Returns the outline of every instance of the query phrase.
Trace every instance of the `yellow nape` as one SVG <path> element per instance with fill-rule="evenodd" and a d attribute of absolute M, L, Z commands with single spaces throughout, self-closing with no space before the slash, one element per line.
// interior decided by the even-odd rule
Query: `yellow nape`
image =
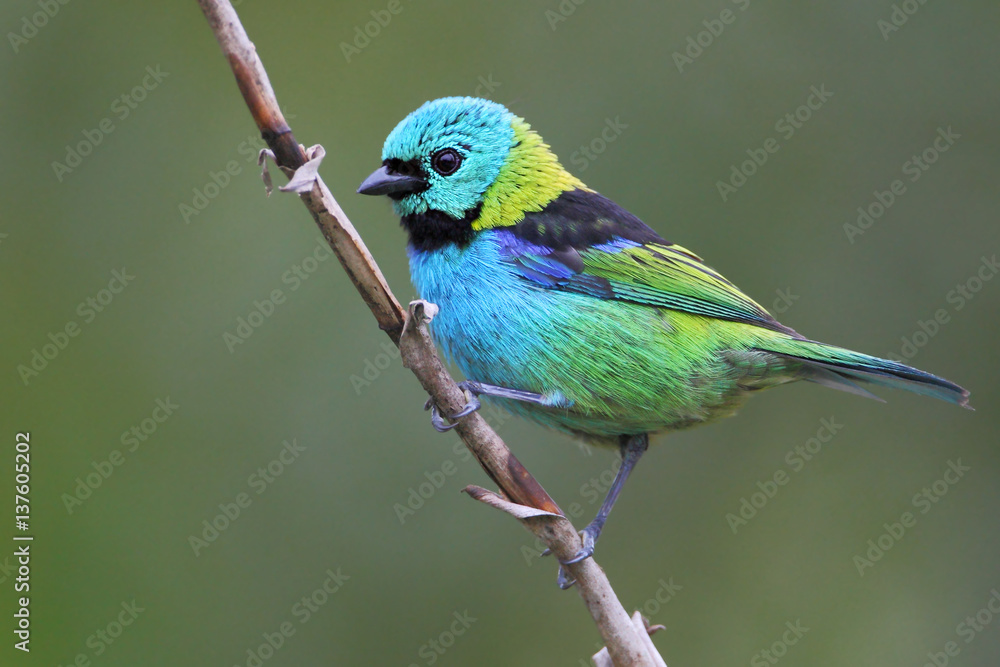
<path fill-rule="evenodd" d="M 521 221 L 527 212 L 538 212 L 565 191 L 576 189 L 589 190 L 584 183 L 565 170 L 549 147 L 535 131 L 522 118 L 516 117 L 512 123 L 514 132 L 512 146 L 498 177 L 485 193 L 480 215 L 472 224 L 473 231 L 514 225 Z"/>

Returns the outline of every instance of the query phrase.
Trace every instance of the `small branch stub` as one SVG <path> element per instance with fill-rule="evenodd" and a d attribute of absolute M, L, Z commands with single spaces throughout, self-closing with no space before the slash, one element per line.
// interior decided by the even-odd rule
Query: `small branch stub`
<path fill-rule="evenodd" d="M 639 611 L 636 611 L 632 617 L 632 622 L 647 648 L 649 654 L 654 660 L 655 667 L 668 667 L 657 651 L 650 638 L 655 632 L 666 629 L 661 625 L 657 625 L 649 626 L 646 620 Z M 590 658 L 596 667 L 614 667 L 607 646 Z"/>

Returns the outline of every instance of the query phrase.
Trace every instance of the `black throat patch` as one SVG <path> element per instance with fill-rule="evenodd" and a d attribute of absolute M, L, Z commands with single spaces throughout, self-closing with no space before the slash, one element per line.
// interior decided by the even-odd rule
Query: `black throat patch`
<path fill-rule="evenodd" d="M 408 232 L 410 244 L 414 249 L 422 251 L 433 251 L 452 243 L 462 247 L 470 243 L 475 233 L 471 224 L 480 216 L 481 204 L 474 208 L 467 211 L 463 217 L 458 219 L 440 211 L 431 210 L 421 214 L 412 214 L 401 217 L 400 224 Z"/>

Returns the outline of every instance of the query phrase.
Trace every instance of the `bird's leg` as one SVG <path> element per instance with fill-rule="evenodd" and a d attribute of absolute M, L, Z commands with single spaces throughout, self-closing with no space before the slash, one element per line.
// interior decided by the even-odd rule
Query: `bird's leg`
<path fill-rule="evenodd" d="M 469 401 L 458 413 L 450 417 L 450 424 L 445 421 L 433 400 L 429 398 L 425 404 L 424 409 L 431 410 L 431 418 L 432 426 L 439 432 L 449 431 L 457 425 L 457 420 L 470 414 L 480 408 L 481 404 L 478 397 L 484 395 L 535 403 L 542 405 L 548 405 L 552 404 L 543 395 L 525 391 L 501 387 L 470 380 L 459 382 L 458 386 L 470 395 Z"/>
<path fill-rule="evenodd" d="M 561 561 L 563 565 L 573 564 L 592 556 L 596 542 L 613 507 L 630 474 L 641 457 L 648 447 L 648 434 L 621 436 L 619 445 L 622 458 L 622 462 L 610 489 L 594 520 L 581 531 L 583 545 L 580 551 L 572 558 L 566 561 Z M 572 585 L 573 581 L 567 579 L 561 567 L 560 569 L 559 582 L 560 588 L 567 588 Z"/>

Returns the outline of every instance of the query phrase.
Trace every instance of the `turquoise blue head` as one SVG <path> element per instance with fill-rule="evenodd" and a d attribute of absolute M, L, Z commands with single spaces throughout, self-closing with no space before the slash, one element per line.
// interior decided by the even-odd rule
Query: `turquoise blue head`
<path fill-rule="evenodd" d="M 502 105 L 488 100 L 469 97 L 447 97 L 428 102 L 410 114 L 395 127 L 385 141 L 382 154 L 383 166 L 368 177 L 357 191 L 362 194 L 387 195 L 393 200 L 396 213 L 401 217 L 440 212 L 456 219 L 466 217 L 481 204 L 484 194 L 500 173 L 511 147 L 514 131 L 512 125 L 515 116 Z"/>

